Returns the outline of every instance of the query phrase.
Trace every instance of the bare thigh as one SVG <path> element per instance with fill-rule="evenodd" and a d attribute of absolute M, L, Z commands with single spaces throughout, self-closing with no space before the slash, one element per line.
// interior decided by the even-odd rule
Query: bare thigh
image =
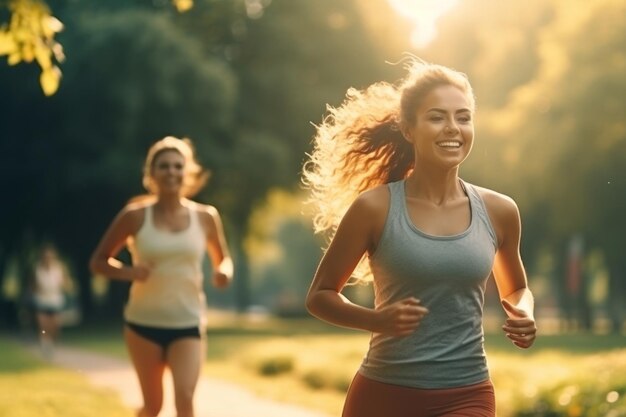
<path fill-rule="evenodd" d="M 41 332 L 46 332 L 42 335 L 52 338 L 56 338 L 58 331 L 59 325 L 59 321 L 58 314 L 37 313 L 37 319 L 39 327 Z"/>
<path fill-rule="evenodd" d="M 180 417 L 185 416 L 193 416 L 193 397 L 200 373 L 203 359 L 203 342 L 201 338 L 189 337 L 185 337 L 172 342 L 167 349 L 167 363 L 170 369 L 172 375 L 177 412 Z"/>
<path fill-rule="evenodd" d="M 143 338 L 127 327 L 124 327 L 124 335 L 128 351 L 139 380 L 144 400 L 144 407 L 147 412 L 152 415 L 157 415 L 162 406 L 163 400 L 163 377 L 165 368 L 164 351 L 162 347 L 155 343 Z"/>

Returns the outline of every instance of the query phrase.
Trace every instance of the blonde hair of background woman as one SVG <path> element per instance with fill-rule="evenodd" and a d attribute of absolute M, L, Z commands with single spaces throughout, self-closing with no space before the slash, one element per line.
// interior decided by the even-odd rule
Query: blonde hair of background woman
<path fill-rule="evenodd" d="M 186 138 L 181 139 L 171 136 L 167 136 L 152 145 L 148 151 L 143 170 L 143 186 L 152 194 L 157 194 L 157 189 L 152 178 L 152 173 L 154 162 L 159 154 L 165 151 L 172 150 L 179 152 L 185 158 L 185 172 L 182 189 L 182 195 L 185 197 L 191 197 L 197 194 L 204 186 L 208 180 L 210 173 L 201 166 L 196 159 L 195 154 L 195 150 L 190 139 Z"/>

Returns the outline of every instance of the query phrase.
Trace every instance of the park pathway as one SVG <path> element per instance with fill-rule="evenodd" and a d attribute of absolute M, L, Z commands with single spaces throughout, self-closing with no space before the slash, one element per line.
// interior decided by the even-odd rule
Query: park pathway
<path fill-rule="evenodd" d="M 325 414 L 262 398 L 250 391 L 237 385 L 224 381 L 202 376 L 198 385 L 195 398 L 196 417 L 331 417 Z M 141 394 L 135 374 L 129 362 L 119 359 L 74 348 L 57 346 L 53 358 L 49 361 L 55 365 L 70 369 L 83 375 L 95 386 L 109 389 L 118 393 L 123 403 L 133 409 L 137 409 L 141 404 Z M 175 410 L 171 385 L 170 375 L 166 373 L 164 407 L 159 417 L 175 417 Z M 30 347 L 34 353 L 39 354 L 37 347 Z"/>

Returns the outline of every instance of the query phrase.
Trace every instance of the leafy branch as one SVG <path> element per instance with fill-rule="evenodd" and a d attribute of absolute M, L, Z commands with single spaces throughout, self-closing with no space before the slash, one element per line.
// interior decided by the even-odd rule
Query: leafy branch
<path fill-rule="evenodd" d="M 21 62 L 28 63 L 37 62 L 41 68 L 40 84 L 45 95 L 49 96 L 54 94 L 58 89 L 61 77 L 61 72 L 57 64 L 64 60 L 63 48 L 55 39 L 55 35 L 63 29 L 63 23 L 52 15 L 48 6 L 42 0 L 11 0 L 8 5 L 11 15 L 9 23 L 0 26 L 0 56 L 7 55 L 8 65 L 16 65 Z"/>
<path fill-rule="evenodd" d="M 10 22 L 0 25 L 0 56 L 6 55 L 8 64 L 12 66 L 21 63 L 31 63 L 35 61 L 42 67 L 39 81 L 44 94 L 48 96 L 54 95 L 59 87 L 62 73 L 58 65 L 64 61 L 65 57 L 62 45 L 55 40 L 55 36 L 65 27 L 60 20 L 53 16 L 50 9 L 44 0 L 10 0 L 7 5 L 10 12 Z M 185 12 L 193 7 L 193 0 L 172 0 L 173 5 L 179 13 Z"/>

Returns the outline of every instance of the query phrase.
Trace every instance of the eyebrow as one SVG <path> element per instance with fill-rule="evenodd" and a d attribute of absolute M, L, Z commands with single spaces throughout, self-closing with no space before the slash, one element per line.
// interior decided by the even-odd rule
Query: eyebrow
<path fill-rule="evenodd" d="M 181 166 L 184 164 L 180 162 L 173 162 L 161 161 L 156 164 L 159 166 L 170 165 L 177 166 Z"/>
<path fill-rule="evenodd" d="M 428 109 L 427 112 L 431 112 L 432 111 L 440 113 L 447 113 L 447 110 L 438 108 L 430 108 L 432 109 Z M 467 108 L 463 108 L 456 111 L 455 110 L 455 114 L 462 113 L 471 113 L 471 110 Z"/>

